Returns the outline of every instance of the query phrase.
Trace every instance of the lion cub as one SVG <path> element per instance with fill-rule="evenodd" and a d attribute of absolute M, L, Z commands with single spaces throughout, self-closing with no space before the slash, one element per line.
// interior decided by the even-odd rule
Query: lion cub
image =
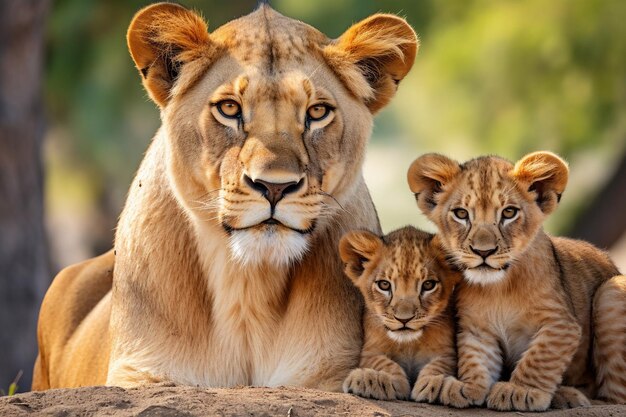
<path fill-rule="evenodd" d="M 359 289 L 365 298 L 366 310 L 364 317 L 365 340 L 359 368 L 352 371 L 343 383 L 344 391 L 366 397 L 384 400 L 409 399 L 432 402 L 436 401 L 445 376 L 456 374 L 453 313 L 448 303 L 455 285 L 461 278 L 460 274 L 451 271 L 447 266 L 434 236 L 411 227 L 404 227 L 381 238 L 369 232 L 361 231 L 348 232 L 341 240 L 339 246 L 341 258 L 346 264 L 345 272 Z"/>
<path fill-rule="evenodd" d="M 568 180 L 567 164 L 556 155 L 548 152 L 538 152 L 527 155 L 515 164 L 497 157 L 482 157 L 460 164 L 442 155 L 428 154 L 415 160 L 408 171 L 408 180 L 421 211 L 438 226 L 442 243 L 456 266 L 463 271 L 464 279 L 457 291 L 456 307 L 459 318 L 458 351 L 458 379 L 447 378 L 441 391 L 441 402 L 457 407 L 486 404 L 490 408 L 500 410 L 541 411 L 551 406 L 559 408 L 589 405 L 588 396 L 617 403 L 626 403 L 626 281 L 605 253 L 585 242 L 548 236 L 542 229 L 543 220 L 555 210 Z"/>

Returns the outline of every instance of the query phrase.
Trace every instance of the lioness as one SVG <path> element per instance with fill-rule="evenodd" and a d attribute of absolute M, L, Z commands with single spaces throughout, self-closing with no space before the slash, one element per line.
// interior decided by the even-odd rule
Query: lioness
<path fill-rule="evenodd" d="M 298 385 L 338 391 L 349 370 L 357 366 L 363 337 L 359 318 L 363 305 L 357 291 L 344 276 L 336 247 L 342 234 L 352 228 L 380 230 L 376 214 L 361 173 L 366 142 L 371 132 L 373 114 L 386 105 L 413 64 L 418 44 L 415 33 L 402 18 L 379 13 L 352 26 L 335 41 L 306 24 L 280 15 L 267 5 L 208 34 L 206 23 L 196 14 L 178 5 L 162 2 L 140 10 L 130 24 L 127 37 L 129 50 L 150 96 L 160 107 L 162 124 L 148 150 L 131 187 L 116 233 L 114 251 L 64 270 L 55 279 L 42 304 L 38 333 L 40 352 L 35 367 L 33 389 L 104 384 L 130 387 L 159 380 L 204 386 L 263 385 Z"/>

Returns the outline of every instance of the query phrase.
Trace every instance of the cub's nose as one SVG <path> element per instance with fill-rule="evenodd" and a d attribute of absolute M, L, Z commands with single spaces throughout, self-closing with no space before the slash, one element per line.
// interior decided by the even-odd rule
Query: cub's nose
<path fill-rule="evenodd" d="M 497 252 L 498 248 L 497 245 L 495 248 L 485 249 L 475 249 L 474 247 L 470 246 L 471 251 L 484 259 Z"/>
<path fill-rule="evenodd" d="M 259 179 L 253 180 L 245 174 L 245 182 L 252 188 L 258 191 L 269 201 L 272 208 L 286 195 L 298 191 L 302 186 L 304 182 L 304 178 L 299 181 L 294 181 L 282 183 L 274 183 Z"/>
<path fill-rule="evenodd" d="M 399 317 L 395 315 L 394 316 L 395 319 L 403 324 L 405 324 L 412 320 L 415 316 L 413 315 L 409 317 Z"/>

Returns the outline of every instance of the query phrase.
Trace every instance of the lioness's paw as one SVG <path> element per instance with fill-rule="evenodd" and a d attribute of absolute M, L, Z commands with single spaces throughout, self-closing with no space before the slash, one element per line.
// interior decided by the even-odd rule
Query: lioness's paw
<path fill-rule="evenodd" d="M 555 393 L 552 399 L 551 408 L 564 409 L 568 408 L 583 407 L 590 406 L 591 404 L 589 400 L 582 392 L 577 389 L 573 387 L 565 386 L 560 386 Z"/>
<path fill-rule="evenodd" d="M 440 394 L 444 381 L 444 375 L 435 375 L 433 376 L 418 377 L 411 394 L 411 399 L 418 402 L 424 402 L 433 403 L 438 402 Z"/>
<path fill-rule="evenodd" d="M 482 405 L 484 402 L 487 395 L 487 389 L 475 384 L 464 383 L 453 377 L 448 376 L 444 380 L 440 395 L 439 401 L 444 404 L 457 408 L 466 408 L 472 405 Z"/>
<path fill-rule="evenodd" d="M 367 398 L 371 398 L 381 400 L 407 399 L 409 394 L 410 386 L 407 378 L 403 377 L 395 377 L 389 373 L 366 368 L 359 368 L 352 371 L 348 376 L 344 382 L 343 387 L 344 392 L 358 395 Z"/>
<path fill-rule="evenodd" d="M 545 411 L 550 405 L 553 396 L 549 393 L 538 389 L 525 387 L 508 382 L 497 382 L 492 388 L 487 398 L 487 404 L 488 408 L 504 411 L 512 410 L 523 411 Z"/>

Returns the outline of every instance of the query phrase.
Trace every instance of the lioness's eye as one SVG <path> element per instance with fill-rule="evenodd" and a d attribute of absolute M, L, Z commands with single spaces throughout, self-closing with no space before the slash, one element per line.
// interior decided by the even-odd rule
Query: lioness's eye
<path fill-rule="evenodd" d="M 385 280 L 380 280 L 376 282 L 376 283 L 379 289 L 380 289 L 383 291 L 389 291 L 391 287 L 391 283 L 389 281 Z"/>
<path fill-rule="evenodd" d="M 232 100 L 223 100 L 216 104 L 218 110 L 224 117 L 231 118 L 239 118 L 241 111 L 241 107 L 236 101 Z"/>
<path fill-rule="evenodd" d="M 437 284 L 438 283 L 434 280 L 428 280 L 424 282 L 423 282 L 421 290 L 423 291 L 421 292 L 433 290 Z"/>
<path fill-rule="evenodd" d="M 468 211 L 466 209 L 460 208 L 458 208 L 453 210 L 453 214 L 459 219 L 464 220 L 468 219 L 469 215 Z"/>
<path fill-rule="evenodd" d="M 318 121 L 322 120 L 328 116 L 331 110 L 331 107 L 325 104 L 317 104 L 312 106 L 307 109 L 307 117 L 309 121 Z"/>
<path fill-rule="evenodd" d="M 505 219 L 511 219 L 514 217 L 515 217 L 519 210 L 518 208 L 511 206 L 507 207 L 502 211 L 502 217 Z"/>

